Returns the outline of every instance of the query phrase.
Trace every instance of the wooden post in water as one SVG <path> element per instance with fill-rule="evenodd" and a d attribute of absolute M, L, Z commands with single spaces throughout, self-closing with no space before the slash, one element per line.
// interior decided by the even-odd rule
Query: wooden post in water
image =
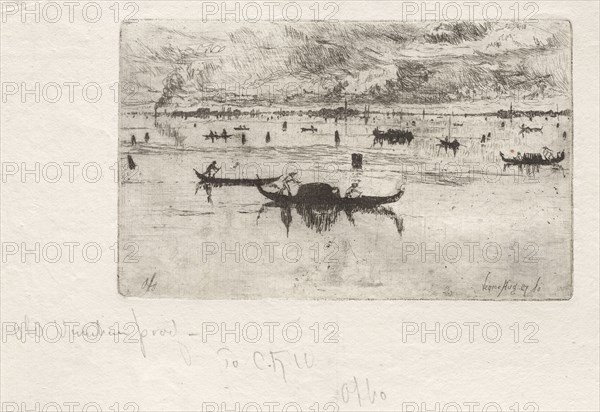
<path fill-rule="evenodd" d="M 359 153 L 352 153 L 352 167 L 355 169 L 362 169 L 362 165 L 363 155 Z"/>
<path fill-rule="evenodd" d="M 347 98 L 345 98 L 344 115 L 344 120 L 347 121 L 347 106 L 348 106 L 347 102 Z"/>

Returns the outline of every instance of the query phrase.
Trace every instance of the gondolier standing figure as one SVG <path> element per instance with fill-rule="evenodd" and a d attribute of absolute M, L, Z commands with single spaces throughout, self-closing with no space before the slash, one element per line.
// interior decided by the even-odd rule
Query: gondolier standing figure
<path fill-rule="evenodd" d="M 217 162 L 215 161 L 213 161 L 207 168 L 205 172 L 205 175 L 209 177 L 213 177 L 217 174 L 216 173 L 221 169 L 216 166 Z"/>
<path fill-rule="evenodd" d="M 283 194 L 283 193 L 286 189 L 288 193 L 288 195 L 292 196 L 290 185 L 288 184 L 292 183 L 301 184 L 301 181 L 295 178 L 297 174 L 297 172 L 290 172 L 282 181 L 282 185 L 283 185 L 279 192 L 279 194 Z"/>

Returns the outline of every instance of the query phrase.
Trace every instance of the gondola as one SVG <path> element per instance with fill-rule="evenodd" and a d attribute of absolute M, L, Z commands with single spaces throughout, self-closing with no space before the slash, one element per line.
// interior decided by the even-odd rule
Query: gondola
<path fill-rule="evenodd" d="M 281 176 L 273 178 L 267 178 L 263 179 L 259 178 L 255 179 L 233 179 L 221 178 L 209 177 L 201 173 L 194 169 L 195 174 L 202 183 L 209 183 L 217 185 L 226 186 L 245 186 L 264 185 L 276 182 Z"/>
<path fill-rule="evenodd" d="M 317 132 L 317 129 L 315 128 L 301 128 L 301 132 L 305 132 L 310 131 L 314 133 L 315 132 Z"/>
<path fill-rule="evenodd" d="M 520 159 L 514 158 L 506 158 L 502 152 L 500 152 L 500 157 L 506 164 L 511 165 L 551 165 L 560 163 L 565 157 L 564 151 L 557 153 L 557 156 L 550 158 L 543 158 L 541 154 L 536 157 L 525 157 Z"/>
<path fill-rule="evenodd" d="M 298 205 L 308 205 L 334 207 L 355 208 L 371 208 L 386 204 L 393 203 L 399 200 L 405 192 L 403 188 L 393 195 L 380 197 L 372 196 L 363 196 L 352 198 L 340 197 L 338 189 L 324 183 L 310 183 L 301 185 L 296 196 L 291 196 L 278 193 L 265 191 L 260 184 L 256 185 L 259 192 L 266 197 L 276 203 L 289 206 Z"/>
<path fill-rule="evenodd" d="M 238 127 L 234 127 L 234 130 L 239 131 L 247 131 L 251 130 L 247 127 L 243 127 L 242 126 Z"/>

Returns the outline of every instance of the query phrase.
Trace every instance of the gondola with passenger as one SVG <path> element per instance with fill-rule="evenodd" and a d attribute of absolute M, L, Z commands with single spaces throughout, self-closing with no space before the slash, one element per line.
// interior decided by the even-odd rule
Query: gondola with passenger
<path fill-rule="evenodd" d="M 510 158 L 505 156 L 501 151 L 500 156 L 503 161 L 508 165 L 552 165 L 557 164 L 564 160 L 565 156 L 564 151 L 556 153 L 556 156 L 549 155 L 545 155 L 538 153 L 527 153 Z"/>
<path fill-rule="evenodd" d="M 370 196 L 348 197 L 341 197 L 338 189 L 324 183 L 309 183 L 300 186 L 296 195 L 286 195 L 280 192 L 269 192 L 263 189 L 261 184 L 257 184 L 256 187 L 261 194 L 274 202 L 281 205 L 291 206 L 300 205 L 337 206 L 347 208 L 371 208 L 386 204 L 393 203 L 399 200 L 404 193 L 404 188 L 400 188 L 397 192 L 389 196 Z"/>

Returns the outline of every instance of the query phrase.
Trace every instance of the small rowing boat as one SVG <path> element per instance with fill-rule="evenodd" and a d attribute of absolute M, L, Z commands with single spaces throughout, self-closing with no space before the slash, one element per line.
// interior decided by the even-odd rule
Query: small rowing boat
<path fill-rule="evenodd" d="M 305 132 L 309 131 L 315 133 L 313 132 L 317 132 L 317 129 L 313 127 L 309 128 L 301 128 L 301 132 Z"/>
<path fill-rule="evenodd" d="M 285 195 L 280 193 L 266 191 L 258 184 L 256 185 L 259 192 L 269 199 L 277 203 L 289 206 L 300 205 L 337 206 L 347 208 L 371 208 L 386 204 L 393 203 L 399 200 L 405 192 L 403 188 L 393 195 L 380 197 L 374 196 L 363 196 L 351 198 L 347 197 L 340 197 L 338 189 L 324 183 L 310 183 L 300 186 L 298 193 L 294 196 Z"/>
<path fill-rule="evenodd" d="M 276 182 L 281 176 L 273 178 L 269 178 L 245 179 L 244 178 L 236 179 L 219 178 L 211 177 L 201 173 L 194 169 L 195 174 L 202 183 L 209 183 L 217 185 L 232 186 L 247 186 L 264 185 Z"/>
<path fill-rule="evenodd" d="M 247 127 L 241 126 L 237 127 L 234 127 L 234 130 L 239 131 L 247 131 L 251 130 Z"/>

